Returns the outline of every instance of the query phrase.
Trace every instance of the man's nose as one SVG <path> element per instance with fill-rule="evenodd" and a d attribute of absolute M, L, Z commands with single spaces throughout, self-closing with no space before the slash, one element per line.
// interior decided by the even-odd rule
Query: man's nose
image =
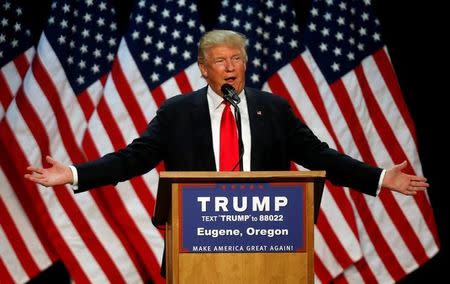
<path fill-rule="evenodd" d="M 226 66 L 225 64 L 226 70 L 227 71 L 234 71 L 235 68 L 234 63 L 231 59 L 227 59 L 226 62 Z"/>

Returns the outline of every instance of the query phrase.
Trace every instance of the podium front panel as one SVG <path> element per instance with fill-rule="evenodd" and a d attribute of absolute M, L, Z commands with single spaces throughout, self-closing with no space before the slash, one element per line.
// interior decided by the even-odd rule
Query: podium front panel
<path fill-rule="evenodd" d="M 213 184 L 180 184 L 178 192 L 179 208 L 178 217 L 180 221 L 180 253 L 225 253 L 274 252 L 278 253 L 287 252 L 305 252 L 305 197 L 306 191 L 304 183 L 217 183 Z"/>
<path fill-rule="evenodd" d="M 188 183 L 174 184 L 172 190 L 171 226 L 169 240 L 172 252 L 170 257 L 171 267 L 167 268 L 174 278 L 167 282 L 181 283 L 312 283 L 313 279 L 313 192 L 313 183 L 290 183 Z"/>

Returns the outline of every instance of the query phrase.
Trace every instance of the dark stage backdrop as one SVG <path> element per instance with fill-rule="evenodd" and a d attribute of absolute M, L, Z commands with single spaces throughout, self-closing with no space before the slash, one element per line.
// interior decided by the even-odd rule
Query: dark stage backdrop
<path fill-rule="evenodd" d="M 448 96 L 447 81 L 443 74 L 448 74 L 448 54 L 449 50 L 444 47 L 442 38 L 448 36 L 443 20 L 438 14 L 441 9 L 426 2 L 396 1 L 374 1 L 376 11 L 380 19 L 384 39 L 386 43 L 405 98 L 416 127 L 418 138 L 418 147 L 424 173 L 431 185 L 429 195 L 433 207 L 441 241 L 441 251 L 432 259 L 423 266 L 403 279 L 400 283 L 423 283 L 428 280 L 435 279 L 448 279 L 449 250 L 448 246 L 449 232 L 449 205 L 444 193 L 448 187 L 444 182 L 444 177 L 450 175 L 446 173 L 448 161 L 446 132 L 448 128 L 448 118 L 443 116 L 448 112 L 445 102 Z M 60 283 L 68 280 L 64 267 L 60 262 L 38 276 L 29 283 L 49 283 L 58 278 Z M 198 0 L 206 28 L 211 28 L 216 19 L 219 5 L 217 0 Z M 37 22 L 45 23 L 50 0 L 43 1 L 26 1 L 35 6 L 34 13 L 29 17 L 37 17 Z M 311 1 L 294 1 L 300 21 L 304 21 Z M 118 1 L 120 14 L 127 15 L 131 7 L 131 1 Z M 120 28 L 125 29 L 128 20 L 124 17 Z M 40 29 L 38 24 L 33 28 Z"/>

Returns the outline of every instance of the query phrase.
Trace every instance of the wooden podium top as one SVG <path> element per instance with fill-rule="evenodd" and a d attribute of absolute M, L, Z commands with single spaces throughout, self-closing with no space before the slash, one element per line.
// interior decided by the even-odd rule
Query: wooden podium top
<path fill-rule="evenodd" d="M 302 179 L 310 180 L 321 179 L 325 178 L 325 171 L 235 171 L 231 172 L 193 171 L 180 171 L 176 172 L 164 171 L 160 173 L 160 182 L 171 180 L 177 182 L 195 182 L 196 180 L 209 181 L 207 180 L 222 181 L 231 179 L 240 181 L 243 179 L 247 180 L 252 179 L 267 181 L 275 180 L 286 181 Z"/>
<path fill-rule="evenodd" d="M 318 211 L 319 207 L 326 175 L 325 171 L 246 171 L 233 172 L 191 171 L 179 172 L 163 171 L 160 174 L 157 196 L 157 200 L 152 221 L 155 226 L 165 225 L 169 215 L 171 200 L 171 184 L 176 183 L 183 183 L 234 182 L 253 182 L 257 181 L 264 182 L 313 182 L 315 185 L 314 196 L 315 202 L 315 220 L 317 220 Z"/>

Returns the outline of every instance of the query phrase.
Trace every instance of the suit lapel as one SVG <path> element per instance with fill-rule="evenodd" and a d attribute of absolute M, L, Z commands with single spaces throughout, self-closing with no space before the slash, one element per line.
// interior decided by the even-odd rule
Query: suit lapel
<path fill-rule="evenodd" d="M 250 126 L 251 136 L 251 171 L 260 170 L 263 168 L 263 160 L 264 155 L 263 150 L 264 149 L 263 145 L 265 140 L 264 133 L 265 120 L 264 113 L 265 115 L 264 107 L 258 94 L 255 89 L 245 88 L 245 95 L 246 95 Z"/>
<path fill-rule="evenodd" d="M 206 93 L 208 88 L 206 87 L 199 90 L 197 94 L 194 97 L 194 105 L 191 113 L 192 117 L 192 126 L 194 149 L 195 156 L 193 162 L 194 170 L 216 170 L 213 147 L 212 140 L 212 136 L 211 123 Z"/>

